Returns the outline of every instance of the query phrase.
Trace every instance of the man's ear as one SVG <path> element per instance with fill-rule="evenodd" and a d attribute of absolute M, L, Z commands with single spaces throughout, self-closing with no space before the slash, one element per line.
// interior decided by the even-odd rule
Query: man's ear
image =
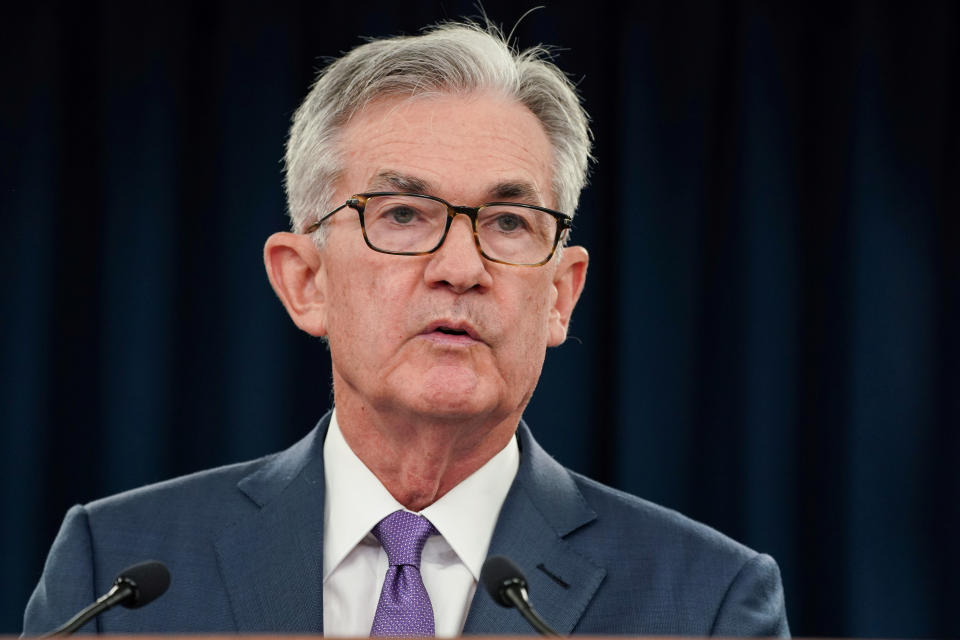
<path fill-rule="evenodd" d="M 565 341 L 571 315 L 584 286 L 589 257 L 585 248 L 578 246 L 564 247 L 555 275 L 553 284 L 556 290 L 556 299 L 550 313 L 549 326 L 548 346 L 558 346 Z"/>
<path fill-rule="evenodd" d="M 309 235 L 279 232 L 269 236 L 264 248 L 264 261 L 269 281 L 295 324 L 310 335 L 321 337 L 326 335 L 325 318 L 325 279 L 320 254 Z"/>

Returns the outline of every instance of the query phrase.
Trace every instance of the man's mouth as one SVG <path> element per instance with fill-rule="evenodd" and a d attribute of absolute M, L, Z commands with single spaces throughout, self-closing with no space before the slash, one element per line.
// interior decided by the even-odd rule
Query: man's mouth
<path fill-rule="evenodd" d="M 445 327 L 439 327 L 435 330 L 439 332 L 450 335 L 468 335 L 465 330 L 461 330 L 453 329 Z"/>
<path fill-rule="evenodd" d="M 473 327 L 468 324 L 461 322 L 438 321 L 430 324 L 422 334 L 423 335 L 438 342 L 449 344 L 471 344 L 477 342 L 482 342 L 481 338 Z"/>

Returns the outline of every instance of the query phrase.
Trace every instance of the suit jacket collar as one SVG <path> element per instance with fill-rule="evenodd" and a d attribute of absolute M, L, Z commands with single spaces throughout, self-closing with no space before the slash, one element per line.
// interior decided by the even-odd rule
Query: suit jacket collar
<path fill-rule="evenodd" d="M 323 444 L 330 417 L 329 412 L 308 435 L 292 447 L 270 458 L 258 470 L 241 480 L 237 486 L 259 509 L 228 526 L 214 544 L 239 633 L 322 633 L 322 579 L 324 500 Z"/>
<path fill-rule="evenodd" d="M 228 526 L 214 544 L 239 632 L 322 633 L 322 607 L 324 483 L 322 446 L 329 422 L 329 412 L 309 435 L 289 449 L 269 459 L 262 467 L 239 482 L 238 487 L 259 509 Z M 488 555 L 507 555 L 526 575 L 533 607 L 561 634 L 570 634 L 605 576 L 606 571 L 572 548 L 564 538 L 597 518 L 583 498 L 568 471 L 551 458 L 534 440 L 527 426 L 521 421 L 518 432 L 522 458 L 517 476 L 504 503 L 491 542 Z M 526 634 L 531 630 L 518 613 L 497 605 L 479 585 L 463 633 Z"/>
<path fill-rule="evenodd" d="M 605 570 L 571 547 L 565 537 L 596 520 L 596 514 L 585 501 L 569 472 L 546 453 L 536 442 L 526 424 L 522 420 L 517 431 L 521 449 L 521 461 L 517 476 L 501 510 L 487 556 L 504 555 L 511 559 L 526 575 L 531 603 L 544 619 L 563 636 L 571 633 L 606 575 Z M 464 634 L 529 634 L 532 630 L 519 613 L 500 606 L 478 585 L 464 629 Z"/>

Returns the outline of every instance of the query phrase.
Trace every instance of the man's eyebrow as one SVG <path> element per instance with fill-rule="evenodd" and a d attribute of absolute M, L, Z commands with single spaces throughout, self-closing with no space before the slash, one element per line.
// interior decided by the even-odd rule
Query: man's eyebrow
<path fill-rule="evenodd" d="M 520 200 L 529 202 L 539 204 L 541 200 L 541 195 L 539 191 L 533 184 L 526 182 L 503 182 L 494 186 L 489 192 L 493 200 Z"/>
<path fill-rule="evenodd" d="M 385 171 L 377 174 L 368 186 L 368 191 L 394 191 L 418 194 L 435 194 L 433 186 L 426 180 L 392 171 Z M 531 183 L 523 181 L 506 181 L 494 185 L 488 191 L 490 201 L 508 200 L 513 201 L 523 201 L 535 204 L 541 204 L 541 195 L 538 189 Z"/>
<path fill-rule="evenodd" d="M 428 194 L 431 190 L 429 183 L 422 179 L 415 177 L 389 171 L 378 173 L 370 184 L 369 190 L 374 191 L 394 191 L 419 194 Z"/>

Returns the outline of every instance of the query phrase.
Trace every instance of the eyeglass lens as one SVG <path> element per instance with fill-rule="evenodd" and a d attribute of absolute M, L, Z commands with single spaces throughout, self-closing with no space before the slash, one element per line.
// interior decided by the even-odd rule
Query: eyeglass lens
<path fill-rule="evenodd" d="M 449 211 L 445 205 L 435 200 L 401 195 L 369 196 L 364 207 L 364 224 L 368 241 L 377 249 L 393 252 L 427 252 L 437 247 L 443 236 Z M 480 208 L 476 229 L 481 249 L 489 258 L 517 264 L 531 264 L 541 262 L 553 251 L 558 222 L 555 217 L 545 212 L 517 205 L 494 205 Z"/>

